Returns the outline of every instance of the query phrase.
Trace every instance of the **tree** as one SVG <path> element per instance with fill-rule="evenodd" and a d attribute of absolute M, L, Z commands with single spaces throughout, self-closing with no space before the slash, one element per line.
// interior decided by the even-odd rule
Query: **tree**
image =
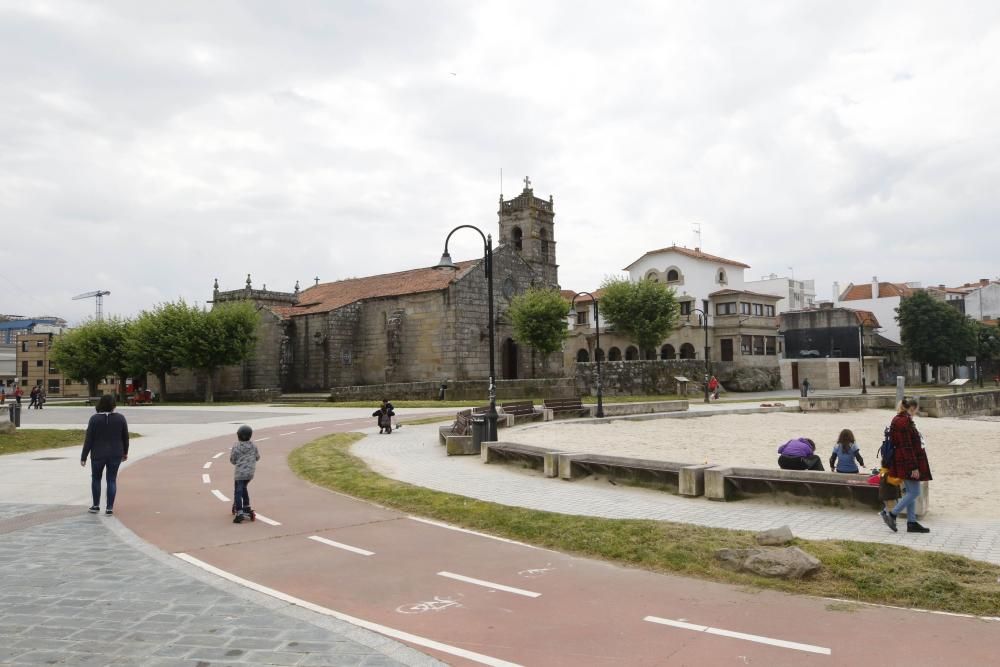
<path fill-rule="evenodd" d="M 157 377 L 160 387 L 160 401 L 167 401 L 167 376 L 175 373 L 177 369 L 183 365 L 184 341 L 190 323 L 199 311 L 182 300 L 175 303 L 160 304 L 153 311 L 143 311 L 133 323 L 127 346 L 129 356 L 134 364 Z"/>
<path fill-rule="evenodd" d="M 554 289 L 539 289 L 533 288 L 512 298 L 509 311 L 514 331 L 514 339 L 519 343 L 532 347 L 532 376 L 534 376 L 534 351 L 540 352 L 544 358 L 548 355 L 560 349 L 568 333 L 567 314 L 571 303 L 562 297 L 559 291 Z"/>
<path fill-rule="evenodd" d="M 240 363 L 250 356 L 254 347 L 259 314 L 252 303 L 244 301 L 217 305 L 210 311 L 190 309 L 183 325 L 183 338 L 180 344 L 180 357 L 185 367 L 204 372 L 206 376 L 206 402 L 214 402 L 214 381 L 217 370 L 222 367 Z"/>
<path fill-rule="evenodd" d="M 943 301 L 935 299 L 928 293 L 922 291 L 903 299 L 896 311 L 896 318 L 901 328 L 901 336 L 904 349 L 912 360 L 935 367 L 964 363 L 966 357 L 976 354 L 978 345 L 976 330 L 972 322 L 956 309 Z"/>
<path fill-rule="evenodd" d="M 57 337 L 53 345 L 51 358 L 54 363 L 68 379 L 87 382 L 89 396 L 94 397 L 97 393 L 97 386 L 103 378 L 114 375 L 120 376 L 129 371 L 125 353 L 125 339 L 127 335 L 127 322 L 115 319 L 99 321 L 92 320 Z"/>
<path fill-rule="evenodd" d="M 673 289 L 659 283 L 647 280 L 633 282 L 626 279 L 608 278 L 602 286 L 603 295 L 600 300 L 601 314 L 605 317 L 615 330 L 627 337 L 639 347 L 641 355 L 645 356 L 647 350 L 656 349 L 660 344 L 678 325 L 678 307 Z"/>

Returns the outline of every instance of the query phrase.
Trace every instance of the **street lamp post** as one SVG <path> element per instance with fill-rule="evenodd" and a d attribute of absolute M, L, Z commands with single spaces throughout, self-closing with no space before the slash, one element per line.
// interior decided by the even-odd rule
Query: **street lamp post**
<path fill-rule="evenodd" d="M 863 330 L 864 324 L 863 322 L 858 325 L 859 333 L 859 360 L 862 388 L 862 394 L 864 395 L 868 394 L 863 352 Z"/>
<path fill-rule="evenodd" d="M 443 254 L 436 268 L 451 270 L 457 270 L 458 266 L 453 262 L 448 250 L 448 244 L 452 235 L 460 229 L 466 228 L 474 230 L 480 235 L 484 244 L 484 267 L 487 280 L 488 292 L 489 384 L 488 394 L 489 400 L 489 406 L 486 418 L 486 441 L 497 442 L 497 427 L 498 415 L 496 407 L 495 339 L 495 324 L 493 278 L 493 258 L 492 237 L 483 233 L 477 226 L 467 224 L 458 226 L 449 232 L 446 238 Z"/>
<path fill-rule="evenodd" d="M 596 343 L 595 358 L 597 366 L 597 405 L 596 418 L 604 418 L 603 399 L 603 381 L 601 359 L 602 353 L 600 341 L 599 304 L 599 300 L 590 292 L 583 291 L 576 293 L 573 297 L 571 304 L 571 311 L 574 317 L 576 316 L 575 303 L 578 296 L 585 295 L 590 296 L 594 304 L 594 317 L 596 333 Z"/>
<path fill-rule="evenodd" d="M 708 387 L 710 376 L 710 352 L 708 322 L 708 313 L 699 308 L 693 308 L 691 312 L 696 312 L 701 314 L 702 323 L 705 339 L 704 355 L 705 359 L 704 390 L 704 403 L 710 403 L 710 396 Z"/>

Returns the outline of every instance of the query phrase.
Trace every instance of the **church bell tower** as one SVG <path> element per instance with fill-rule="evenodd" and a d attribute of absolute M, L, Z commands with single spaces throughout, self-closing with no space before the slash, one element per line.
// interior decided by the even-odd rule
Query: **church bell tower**
<path fill-rule="evenodd" d="M 499 212 L 500 240 L 504 245 L 509 245 L 530 264 L 547 287 L 558 287 L 558 265 L 556 261 L 556 246 L 554 236 L 554 216 L 553 199 L 551 195 L 547 201 L 534 196 L 530 179 L 525 176 L 523 192 L 512 200 L 504 200 L 501 194 Z"/>

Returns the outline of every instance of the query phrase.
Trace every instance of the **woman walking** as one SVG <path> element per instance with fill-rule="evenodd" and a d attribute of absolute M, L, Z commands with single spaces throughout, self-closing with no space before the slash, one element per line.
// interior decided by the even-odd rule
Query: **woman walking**
<path fill-rule="evenodd" d="M 106 515 L 112 515 L 116 492 L 117 476 L 120 464 L 128 459 L 129 441 L 128 425 L 124 416 L 115 412 L 115 400 L 113 395 L 101 395 L 96 408 L 97 413 L 90 418 L 87 428 L 81 458 L 81 466 L 85 466 L 89 454 L 91 459 L 92 475 L 92 492 L 93 504 L 89 509 L 89 513 L 98 513 L 100 509 L 101 487 L 101 479 L 106 473 L 107 491 Z"/>
<path fill-rule="evenodd" d="M 929 533 L 929 529 L 923 526 L 917 521 L 916 502 L 920 495 L 920 482 L 932 479 L 926 452 L 923 446 L 922 439 L 913 421 L 913 417 L 918 411 L 918 401 L 914 398 L 904 398 L 901 402 L 896 415 L 890 425 L 890 439 L 893 446 L 892 461 L 886 461 L 889 475 L 903 480 L 904 494 L 891 511 L 882 510 L 883 520 L 893 532 L 897 532 L 896 519 L 905 509 L 907 516 L 907 532 L 918 533 Z"/>

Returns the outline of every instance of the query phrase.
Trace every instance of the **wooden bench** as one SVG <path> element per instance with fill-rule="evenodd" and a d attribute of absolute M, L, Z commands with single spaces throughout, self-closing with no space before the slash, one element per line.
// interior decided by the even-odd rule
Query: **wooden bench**
<path fill-rule="evenodd" d="M 708 499 L 723 501 L 765 496 L 812 500 L 820 504 L 844 504 L 881 509 L 884 504 L 879 499 L 879 487 L 868 483 L 869 474 L 845 474 L 829 472 L 784 470 L 778 469 L 720 467 L 705 469 L 705 495 Z M 922 515 L 929 511 L 929 498 L 923 485 L 917 512 Z"/>
<path fill-rule="evenodd" d="M 576 398 L 544 399 L 543 404 L 544 410 L 548 412 L 552 419 L 563 417 L 585 417 L 592 416 L 592 407 L 582 405 L 582 400 L 578 397 Z"/>
<path fill-rule="evenodd" d="M 480 452 L 483 463 L 512 462 L 528 468 L 542 470 L 546 477 L 556 477 L 559 469 L 559 457 L 565 453 L 548 447 L 542 447 L 506 442 L 484 442 Z"/>
<path fill-rule="evenodd" d="M 531 421 L 542 418 L 542 412 L 536 411 L 532 401 L 515 401 L 511 402 L 504 402 L 501 406 L 503 413 L 512 416 L 515 423 L 520 422 Z"/>
<path fill-rule="evenodd" d="M 559 455 L 559 476 L 563 479 L 570 480 L 591 475 L 602 475 L 610 479 L 619 480 L 626 484 L 632 484 L 665 488 L 675 492 L 679 490 L 681 471 L 694 464 L 580 453 L 568 453 Z"/>
<path fill-rule="evenodd" d="M 454 435 L 470 435 L 472 419 L 473 415 L 481 415 L 487 413 L 489 409 L 488 405 L 460 411 L 456 415 L 456 419 L 451 428 L 450 432 Z"/>

